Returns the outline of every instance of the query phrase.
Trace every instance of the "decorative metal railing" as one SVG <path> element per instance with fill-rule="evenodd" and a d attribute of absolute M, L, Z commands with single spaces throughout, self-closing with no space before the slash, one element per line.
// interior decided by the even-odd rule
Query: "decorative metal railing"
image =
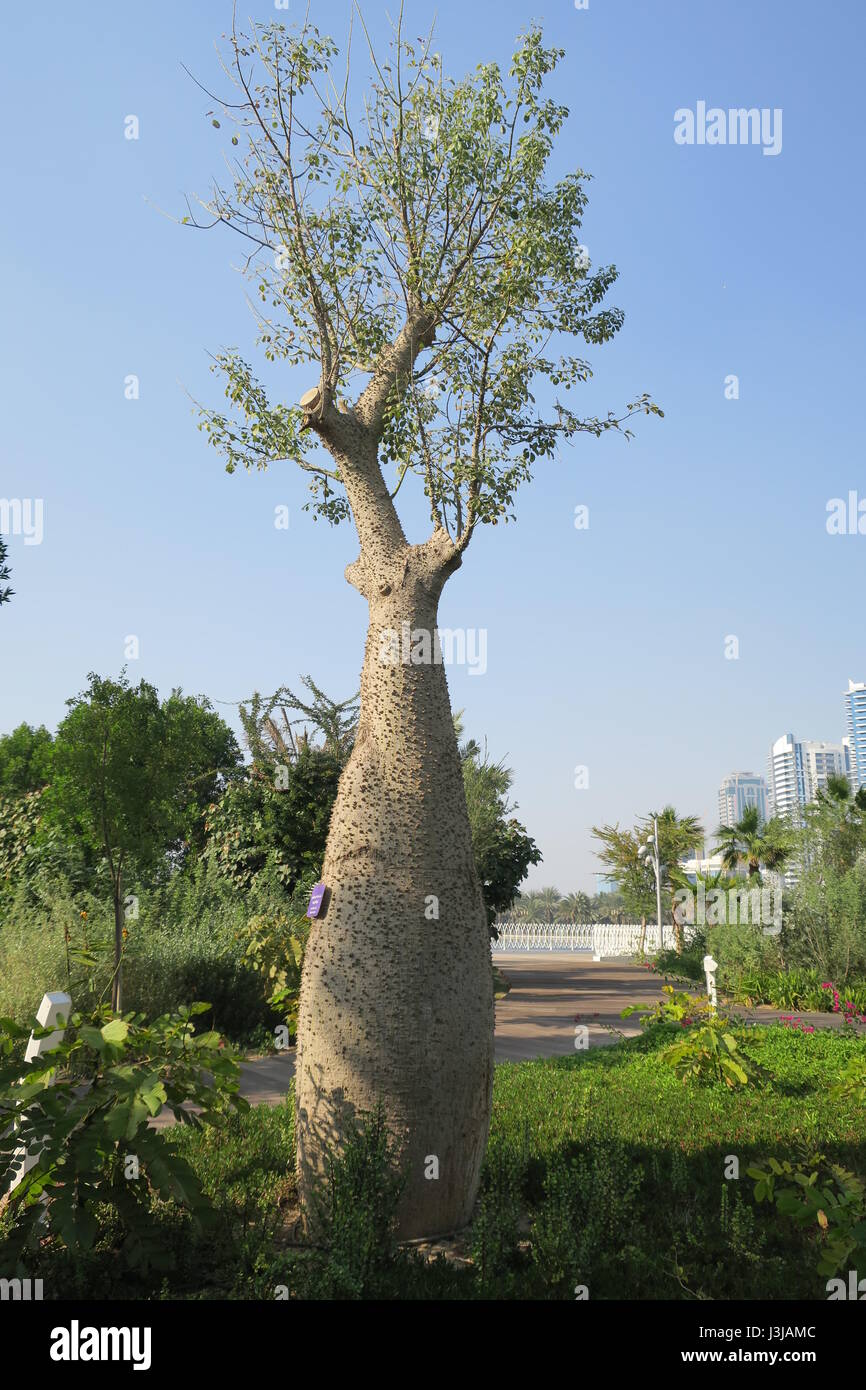
<path fill-rule="evenodd" d="M 491 943 L 493 952 L 518 951 L 588 951 L 597 957 L 628 956 L 637 953 L 644 932 L 644 951 L 651 952 L 675 947 L 674 927 L 663 925 L 663 943 L 659 942 L 659 930 L 657 924 L 649 924 L 643 929 L 640 924 L 624 924 L 552 922 L 497 922 L 499 938 Z"/>

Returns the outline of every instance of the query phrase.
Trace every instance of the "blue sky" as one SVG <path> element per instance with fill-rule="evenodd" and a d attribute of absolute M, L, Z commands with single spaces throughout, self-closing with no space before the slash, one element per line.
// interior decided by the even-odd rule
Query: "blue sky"
<path fill-rule="evenodd" d="M 491 57 L 506 62 L 515 36 L 534 17 L 566 52 L 553 89 L 572 109 L 557 155 L 557 174 L 579 165 L 594 174 L 583 236 L 594 262 L 616 263 L 621 277 L 610 299 L 627 312 L 618 340 L 590 354 L 596 377 L 580 403 L 589 414 L 651 391 L 666 419 L 639 421 L 634 441 L 580 439 L 521 492 L 517 525 L 482 529 L 442 599 L 442 626 L 487 629 L 487 674 L 452 667 L 448 683 L 470 731 L 513 767 L 520 814 L 545 855 L 529 883 L 592 888 L 596 869 L 588 827 L 670 802 L 714 825 L 717 783 L 734 767 L 764 771 L 769 742 L 789 728 L 803 738 L 841 738 L 846 679 L 866 679 L 863 603 L 866 537 L 827 535 L 826 502 L 866 488 L 860 420 L 863 368 L 861 73 L 866 21 L 857 0 L 821 7 L 798 0 L 589 0 L 589 5 L 443 2 L 437 8 L 437 47 L 455 76 Z M 213 44 L 231 19 L 223 0 L 152 1 L 149 5 L 18 6 L 7 14 L 2 135 L 8 213 L 0 228 L 5 330 L 0 339 L 0 497 L 44 499 L 44 541 L 9 540 L 16 598 L 0 612 L 0 732 L 24 720 L 54 727 L 90 670 L 116 674 L 130 633 L 141 641 L 129 674 L 227 703 L 310 674 L 337 699 L 355 690 L 362 656 L 365 606 L 341 573 L 357 549 L 348 527 L 332 531 L 303 512 L 304 476 L 284 463 L 263 474 L 228 476 L 196 428 L 188 396 L 221 400 L 206 354 L 228 344 L 250 351 L 254 331 L 231 235 L 187 233 L 158 212 L 182 213 L 184 192 L 206 192 L 226 141 L 205 116 L 210 104 L 180 65 L 211 86 L 220 80 Z M 771 158 L 754 146 L 679 146 L 673 139 L 675 110 L 706 106 L 782 108 L 782 152 Z M 314 22 L 342 40 L 349 4 L 312 3 Z M 407 0 L 408 30 L 426 31 L 435 10 Z M 385 6 L 372 0 L 363 9 L 373 36 L 385 34 Z M 240 12 L 265 21 L 277 13 L 266 0 L 247 0 Z M 310 383 L 288 370 L 280 383 L 291 401 Z M 140 140 L 123 139 L 126 115 L 140 117 Z M 139 375 L 140 400 L 124 399 L 124 377 Z M 274 529 L 274 506 L 289 505 L 289 530 Z M 575 505 L 589 506 L 589 530 L 574 530 Z M 724 399 L 727 375 L 739 376 L 739 400 Z M 725 660 L 725 636 L 739 638 L 739 660 Z M 576 765 L 589 768 L 589 788 L 574 789 Z"/>

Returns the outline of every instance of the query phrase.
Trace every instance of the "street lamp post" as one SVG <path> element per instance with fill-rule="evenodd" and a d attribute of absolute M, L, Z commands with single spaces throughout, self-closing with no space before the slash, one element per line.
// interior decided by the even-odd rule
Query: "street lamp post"
<path fill-rule="evenodd" d="M 649 862 L 653 868 L 656 885 L 657 913 L 657 921 L 659 937 L 659 949 L 663 950 L 662 912 L 661 905 L 661 877 L 657 817 L 653 816 L 653 834 L 648 837 L 645 844 L 638 850 L 638 858 L 643 863 Z"/>

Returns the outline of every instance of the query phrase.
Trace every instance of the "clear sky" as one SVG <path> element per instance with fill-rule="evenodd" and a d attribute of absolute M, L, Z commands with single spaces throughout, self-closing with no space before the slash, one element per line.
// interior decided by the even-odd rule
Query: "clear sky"
<path fill-rule="evenodd" d="M 610 298 L 627 312 L 617 341 L 590 353 L 596 379 L 580 400 L 587 413 L 605 412 L 647 389 L 667 412 L 664 421 L 639 419 L 636 440 L 581 438 L 521 492 L 517 525 L 482 529 L 442 599 L 442 626 L 487 629 L 487 673 L 452 668 L 448 683 L 468 729 L 513 767 L 520 814 L 545 855 L 529 884 L 592 889 L 596 868 L 588 827 L 670 802 L 715 826 L 717 783 L 734 768 L 765 772 L 767 748 L 780 733 L 839 740 L 847 678 L 866 679 L 863 615 L 866 537 L 827 534 L 827 501 L 866 489 L 861 421 L 864 363 L 862 76 L 866 8 L 857 0 L 656 0 L 520 3 L 406 0 L 409 32 L 420 35 L 437 15 L 437 48 L 455 76 L 491 57 L 507 62 L 514 36 L 534 17 L 566 52 L 553 89 L 572 109 L 557 155 L 557 174 L 579 165 L 594 174 L 583 238 L 595 263 L 616 263 L 621 277 Z M 141 642 L 129 675 L 229 703 L 310 674 L 337 699 L 356 690 L 363 648 L 365 605 L 341 574 L 358 550 L 348 527 L 332 531 L 303 511 L 304 477 L 290 465 L 229 477 L 196 428 L 188 396 L 222 401 L 206 355 L 230 344 L 251 353 L 254 330 L 230 232 L 192 233 L 164 218 L 220 170 L 226 131 L 211 128 L 208 102 L 181 65 L 210 87 L 220 82 L 213 44 L 231 20 L 224 0 L 137 4 L 10 6 L 4 15 L 3 164 L 0 498 L 43 499 L 43 543 L 10 537 L 15 599 L 0 611 L 0 732 L 24 720 L 54 727 L 90 670 L 116 675 L 130 634 Z M 676 144 L 674 112 L 698 106 L 782 109 L 782 148 Z M 350 4 L 313 1 L 310 14 L 321 29 L 343 39 Z M 285 368 L 276 385 L 293 401 L 310 382 Z M 374 37 L 386 29 L 382 0 L 368 0 L 363 10 Z M 240 14 L 286 19 L 264 0 L 245 0 Z M 290 507 L 289 530 L 274 529 L 274 506 Z M 140 377 L 140 399 L 124 399 L 124 378 Z M 124 139 L 126 115 L 139 116 L 140 139 Z M 576 505 L 589 506 L 589 529 L 574 529 Z M 739 400 L 724 398 L 728 375 L 739 377 Z M 589 787 L 574 789 L 575 766 L 588 767 Z M 725 659 L 725 637 L 738 638 L 739 659 Z"/>

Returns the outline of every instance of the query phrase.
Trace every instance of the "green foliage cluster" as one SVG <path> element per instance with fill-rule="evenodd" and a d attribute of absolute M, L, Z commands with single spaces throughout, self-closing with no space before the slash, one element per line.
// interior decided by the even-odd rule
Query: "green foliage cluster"
<path fill-rule="evenodd" d="M 481 885 L 489 926 L 495 935 L 494 923 L 498 914 L 512 907 L 519 886 L 532 864 L 541 862 L 541 852 L 522 824 L 511 814 L 518 807 L 508 799 L 514 775 L 502 762 L 495 763 L 476 740 L 468 740 L 459 747 L 475 862 Z M 461 716 L 457 715 L 454 722 L 458 739 L 462 732 Z"/>
<path fill-rule="evenodd" d="M 160 1268 L 166 1257 L 152 1215 L 153 1200 L 172 1201 L 187 1210 L 200 1227 L 210 1209 L 194 1171 L 180 1155 L 166 1146 L 147 1122 L 166 1105 L 178 1122 L 198 1127 L 221 1125 L 229 1107 L 245 1108 L 247 1103 L 240 1097 L 238 1060 L 215 1031 L 195 1033 L 192 1019 L 210 1008 L 197 1003 L 149 1023 L 136 1014 L 114 1015 L 106 1005 L 88 1018 L 74 1011 L 62 1040 L 24 1066 L 20 1051 L 31 1030 L 0 1018 L 0 1186 L 4 1191 L 21 1166 L 21 1149 L 38 1157 L 9 1194 L 4 1247 L 19 1263 L 46 1235 L 73 1254 L 92 1250 L 106 1222 L 121 1231 L 115 1247 L 127 1265 Z M 53 1033 L 33 1021 L 33 1036 L 44 1039 Z"/>
<path fill-rule="evenodd" d="M 832 985 L 818 970 L 790 968 L 786 970 L 757 970 L 745 971 L 735 976 L 737 996 L 751 1004 L 767 1004 L 779 1009 L 833 1012 L 834 996 Z M 844 983 L 844 1001 L 851 1004 L 854 1014 L 866 1014 L 866 979 L 849 979 Z"/>
<path fill-rule="evenodd" d="M 243 949 L 243 961 L 253 966 L 263 983 L 268 1006 L 281 1016 L 291 1040 L 296 1036 L 301 979 L 304 955 L 311 923 L 304 912 L 315 877 L 309 874 L 296 888 L 285 909 L 280 908 L 250 917 L 238 937 Z"/>
<path fill-rule="evenodd" d="M 267 870 L 275 874 L 287 893 L 291 893 L 302 877 L 321 868 L 333 804 L 342 765 L 328 750 L 303 746 L 293 761 L 274 768 L 254 763 L 244 778 L 231 783 L 219 800 L 208 805 L 205 823 L 209 841 L 213 845 L 221 871 L 241 888 L 248 888 L 256 876 Z"/>
<path fill-rule="evenodd" d="M 818 1275 L 834 1276 L 845 1270 L 861 1268 L 866 1264 L 866 1181 L 837 1163 L 828 1162 L 823 1155 L 816 1155 L 807 1162 L 795 1163 L 770 1157 L 748 1168 L 748 1174 L 755 1182 L 755 1201 L 773 1204 L 781 1216 L 789 1218 L 798 1226 L 816 1235 L 818 1250 Z"/>
<path fill-rule="evenodd" d="M 720 1082 L 730 1088 L 749 1084 L 753 1073 L 739 1050 L 732 1021 L 712 1007 L 707 995 L 692 995 L 666 984 L 663 988 L 664 998 L 651 1006 L 629 1005 L 622 1012 L 622 1017 L 628 1017 L 635 1013 L 642 1013 L 641 1023 L 646 1029 L 662 1024 L 678 1024 L 684 1030 L 683 1035 L 664 1049 L 662 1059 L 685 1082 L 691 1080 Z"/>
<path fill-rule="evenodd" d="M 203 994 L 213 1006 L 214 1024 L 236 1043 L 265 1045 L 280 1017 L 268 1003 L 269 990 L 253 963 L 244 959 L 243 935 L 250 916 L 286 911 L 286 898 L 278 886 L 263 880 L 244 893 L 219 873 L 213 854 L 209 853 L 156 886 L 129 885 L 136 895 L 137 910 L 124 951 L 124 990 L 128 1008 L 151 1017 L 174 1010 L 182 1001 Z M 113 915 L 110 899 L 73 886 L 66 878 L 54 878 L 20 881 L 7 901 L 0 936 L 0 1012 L 22 1022 L 34 1013 L 47 987 L 67 989 L 79 1009 L 95 1008 L 110 995 L 114 964 Z"/>
<path fill-rule="evenodd" d="M 14 795 L 0 794 L 0 888 L 7 887 L 15 881 L 22 872 L 37 835 L 41 817 L 42 789 L 37 789 Z"/>
<path fill-rule="evenodd" d="M 399 1143 L 390 1132 L 382 1102 L 371 1113 L 362 1112 L 348 1120 L 345 1145 L 339 1157 L 330 1152 L 327 1159 L 327 1179 L 317 1215 L 317 1231 L 326 1251 L 315 1279 L 307 1285 L 308 1295 L 329 1298 L 374 1298 L 388 1289 L 396 1256 L 395 1231 L 399 1201 L 404 1186 Z"/>

